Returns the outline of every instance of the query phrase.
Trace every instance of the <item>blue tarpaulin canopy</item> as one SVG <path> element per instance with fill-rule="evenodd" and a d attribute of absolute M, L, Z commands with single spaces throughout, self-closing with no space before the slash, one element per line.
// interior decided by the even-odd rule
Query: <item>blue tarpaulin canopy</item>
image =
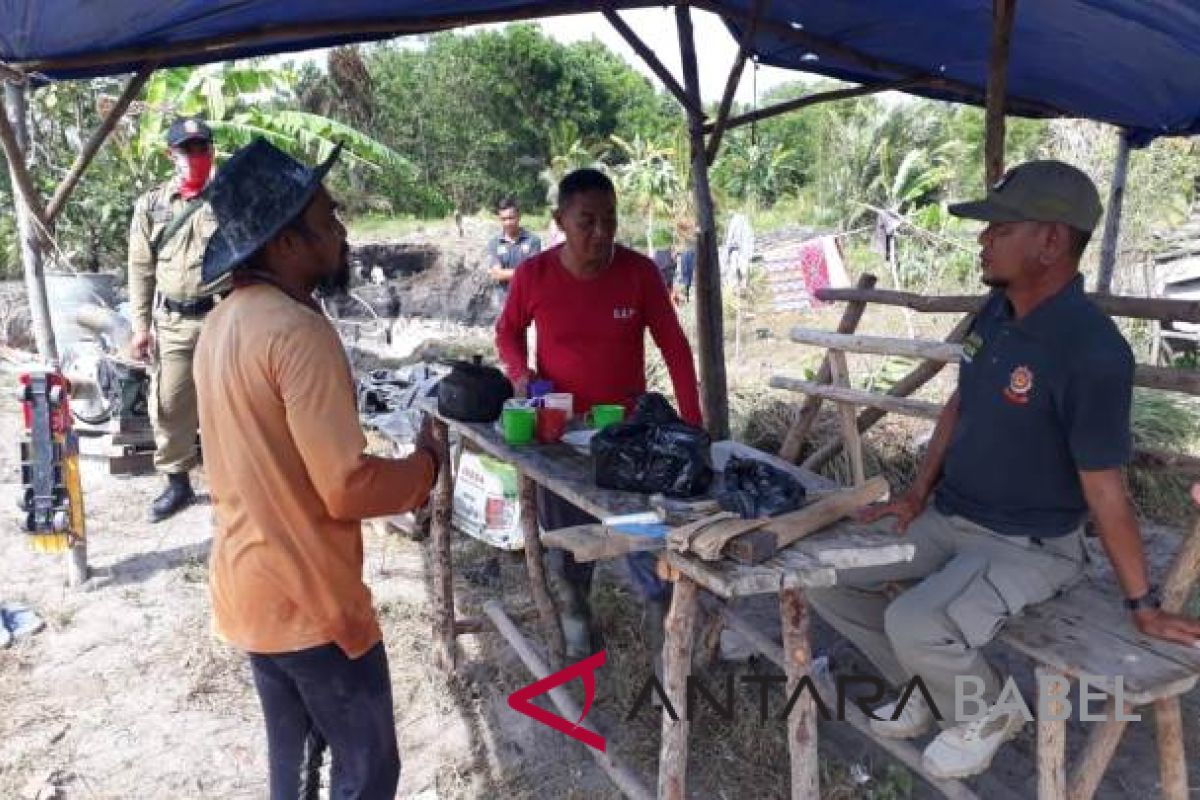
<path fill-rule="evenodd" d="M 598 3 L 515 0 L 338 0 L 180 0 L 0 0 L 0 61 L 58 79 L 128 72 L 152 58 L 167 66 L 297 50 L 485 22 L 596 10 Z M 1008 70 L 1008 112 L 1032 116 L 1079 116 L 1125 127 L 1135 139 L 1200 133 L 1200 4 L 1192 0 L 1022 0 L 1017 3 Z M 752 45 L 761 62 L 870 85 L 908 78 L 920 81 L 905 90 L 928 97 L 983 103 L 992 23 L 991 0 L 769 0 Z M 693 6 L 722 14 L 736 36 L 747 23 L 752 1 L 694 2 Z M 616 7 L 645 6 L 645 2 L 615 2 Z"/>

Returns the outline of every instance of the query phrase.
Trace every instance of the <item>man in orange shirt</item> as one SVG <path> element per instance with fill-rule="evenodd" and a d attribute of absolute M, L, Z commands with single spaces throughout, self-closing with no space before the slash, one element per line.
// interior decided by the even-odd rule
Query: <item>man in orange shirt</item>
<path fill-rule="evenodd" d="M 267 725 L 272 800 L 298 797 L 312 775 L 313 750 L 326 742 L 332 754 L 331 796 L 392 800 L 400 772 L 387 660 L 370 593 L 362 579 L 363 553 L 361 519 L 410 510 L 425 502 L 439 467 L 428 424 L 421 429 L 415 454 L 402 460 L 368 457 L 357 414 L 351 372 L 337 335 L 312 298 L 315 290 L 345 288 L 349 278 L 347 236 L 322 181 L 337 153 L 316 169 L 309 169 L 261 139 L 234 154 L 205 192 L 219 225 L 204 254 L 203 281 L 207 286 L 232 272 L 234 291 L 209 314 L 198 343 L 194 368 L 206 462 L 217 521 L 209 569 L 215 633 L 248 654 Z"/>

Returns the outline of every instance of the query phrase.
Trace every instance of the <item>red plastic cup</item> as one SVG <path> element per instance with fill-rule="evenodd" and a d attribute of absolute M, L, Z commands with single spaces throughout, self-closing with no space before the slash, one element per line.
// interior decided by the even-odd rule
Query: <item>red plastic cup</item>
<path fill-rule="evenodd" d="M 537 441 L 546 444 L 558 442 L 565 432 L 567 420 L 567 413 L 563 408 L 540 407 L 536 409 L 536 435 Z"/>

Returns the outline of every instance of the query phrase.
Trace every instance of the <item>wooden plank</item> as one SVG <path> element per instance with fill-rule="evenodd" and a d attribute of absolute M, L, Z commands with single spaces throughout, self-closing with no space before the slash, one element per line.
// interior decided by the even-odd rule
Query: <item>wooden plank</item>
<path fill-rule="evenodd" d="M 961 344 L 934 340 L 875 336 L 861 334 L 835 333 L 796 326 L 790 330 L 790 339 L 796 343 L 840 350 L 857 353 L 926 359 L 944 362 L 957 362 L 961 356 Z"/>
<path fill-rule="evenodd" d="M 547 580 L 544 561 L 544 553 L 539 536 L 537 514 L 536 485 L 527 475 L 521 475 L 519 492 L 521 524 L 527 571 L 532 596 L 539 614 L 548 648 L 548 655 L 552 667 L 557 670 L 565 665 L 566 648 L 564 635 Z"/>
<path fill-rule="evenodd" d="M 828 288 L 816 290 L 818 298 L 827 302 L 844 302 L 857 301 L 883 305 L 906 307 L 922 313 L 976 313 L 986 300 L 987 295 L 960 295 L 926 296 L 918 293 L 877 289 L 868 290 Z M 1164 322 L 1174 321 L 1200 323 L 1200 300 L 1187 300 L 1089 293 L 1088 297 L 1110 316 L 1157 320 Z"/>
<path fill-rule="evenodd" d="M 1066 720 L 1040 718 L 1037 722 L 1037 754 L 1038 800 L 1064 800 L 1066 793 L 1065 747 L 1066 741 Z M 1062 696 L 1069 684 L 1048 682 L 1047 678 L 1060 677 L 1057 673 L 1040 666 L 1035 669 L 1040 693 L 1056 692 L 1039 698 L 1039 705 L 1045 704 L 1054 716 L 1061 717 L 1064 710 L 1063 703 L 1066 698 Z"/>
<path fill-rule="evenodd" d="M 542 532 L 541 539 L 543 545 L 570 551 L 578 563 L 617 558 L 631 553 L 661 550 L 665 545 L 665 539 L 633 536 L 597 524 L 595 525 L 583 525 Z"/>
<path fill-rule="evenodd" d="M 818 415 L 822 402 L 822 398 L 811 396 L 806 398 L 799 411 L 796 419 L 785 436 L 779 452 L 779 457 L 789 462 L 795 462 L 799 455 L 802 445 Z M 852 334 L 857 328 L 866 309 L 866 302 L 851 302 L 846 305 L 836 331 L 841 334 Z M 817 383 L 829 383 L 831 378 L 831 369 L 827 353 L 814 379 Z M 869 272 L 859 277 L 855 288 L 864 289 L 872 289 L 877 281 L 877 277 Z"/>
<path fill-rule="evenodd" d="M 674 587 L 671 604 L 665 622 L 665 640 L 663 658 L 663 689 L 678 714 L 678 720 L 672 720 L 665 707 L 663 711 L 658 783 L 658 800 L 685 800 L 690 722 L 685 711 L 687 678 L 690 670 L 698 605 L 698 585 L 686 577 L 681 577 Z"/>
<path fill-rule="evenodd" d="M 860 486 L 866 481 L 862 439 L 857 428 L 856 407 L 851 403 L 838 401 L 837 407 L 841 425 L 844 448 L 849 456 L 852 478 L 855 486 Z M 848 364 L 843 351 L 830 349 L 828 353 L 831 369 L 831 385 L 848 390 L 851 389 Z"/>
<path fill-rule="evenodd" d="M 908 416 L 935 420 L 941 412 L 941 405 L 926 401 L 882 395 L 848 388 L 823 385 L 810 381 L 781 376 L 772 376 L 768 385 L 774 388 L 799 392 L 813 396 L 875 408 Z"/>
<path fill-rule="evenodd" d="M 493 623 L 497 630 L 512 647 L 536 679 L 540 680 L 550 676 L 551 670 L 495 600 L 489 600 L 484 603 L 483 610 Z M 610 748 L 603 751 L 587 746 L 588 751 L 624 795 L 631 800 L 651 800 L 652 794 L 635 772 L 621 761 Z M 563 718 L 574 722 L 579 727 L 599 735 L 593 726 L 583 720 L 585 714 L 564 686 L 557 686 L 547 693 Z"/>
<path fill-rule="evenodd" d="M 434 421 L 433 428 L 434 445 L 437 449 L 440 467 L 433 492 L 430 546 L 434 626 L 434 659 L 438 667 L 449 673 L 456 672 L 455 619 L 451 546 L 451 524 L 453 481 L 450 464 L 448 427 L 444 422 Z"/>
<path fill-rule="evenodd" d="M 816 701 L 806 692 L 787 715 L 787 722 L 791 783 L 791 797 L 795 800 L 807 800 L 820 797 L 819 782 L 819 763 Z M 787 677 L 787 690 L 790 698 L 802 679 L 810 674 L 812 661 L 809 612 L 800 587 L 790 582 L 779 593 L 785 673 Z"/>
<path fill-rule="evenodd" d="M 1003 641 L 1036 661 L 1072 677 L 1089 676 L 1095 687 L 1111 694 L 1115 691 L 1116 677 L 1122 677 L 1124 696 L 1129 703 L 1140 705 L 1189 690 L 1197 683 L 1197 670 L 1146 648 L 1141 648 L 1114 632 L 1092 626 L 1073 613 L 1064 613 L 1053 601 L 1024 610 L 1023 614 L 1009 621 L 1000 634 Z"/>

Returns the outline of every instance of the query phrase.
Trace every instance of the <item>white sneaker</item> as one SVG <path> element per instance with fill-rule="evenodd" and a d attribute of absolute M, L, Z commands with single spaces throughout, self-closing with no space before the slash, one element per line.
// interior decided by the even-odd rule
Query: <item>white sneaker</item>
<path fill-rule="evenodd" d="M 871 719 L 869 723 L 871 730 L 877 735 L 887 738 L 902 739 L 913 738 L 924 733 L 933 721 L 932 710 L 921 693 L 913 692 L 905 703 L 897 718 L 896 713 L 897 701 L 880 706 L 873 711 L 874 715 L 882 719 Z"/>
<path fill-rule="evenodd" d="M 1020 713 L 1003 711 L 996 713 L 990 712 L 977 720 L 955 726 L 940 733 L 925 749 L 923 755 L 923 767 L 933 776 L 940 779 L 958 779 L 977 775 L 987 770 L 995 754 L 1003 744 L 1016 736 L 1026 722 Z"/>

